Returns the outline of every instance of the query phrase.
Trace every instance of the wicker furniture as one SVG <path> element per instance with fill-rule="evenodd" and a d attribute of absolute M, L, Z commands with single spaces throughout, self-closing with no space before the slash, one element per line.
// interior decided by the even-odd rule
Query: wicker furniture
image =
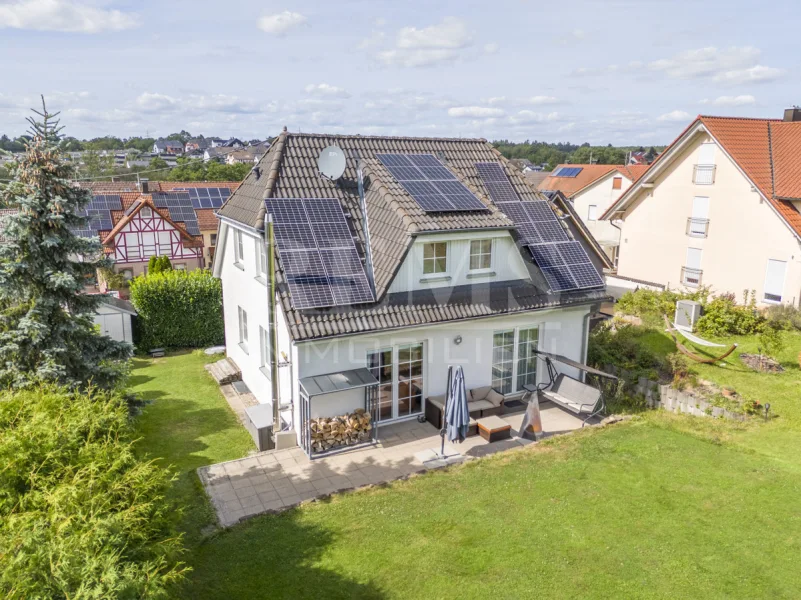
<path fill-rule="evenodd" d="M 468 392 L 468 408 L 471 419 L 475 419 L 502 414 L 504 397 L 489 386 L 473 389 Z M 425 419 L 437 428 L 442 428 L 442 417 L 444 410 L 446 394 L 426 398 L 425 409 Z"/>
<path fill-rule="evenodd" d="M 490 443 L 511 438 L 511 425 L 497 416 L 490 416 L 478 420 L 478 429 L 479 433 L 483 439 Z"/>

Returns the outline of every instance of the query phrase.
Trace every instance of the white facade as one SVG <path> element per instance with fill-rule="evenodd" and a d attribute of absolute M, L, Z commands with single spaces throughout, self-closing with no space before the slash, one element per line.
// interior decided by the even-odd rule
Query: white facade
<path fill-rule="evenodd" d="M 600 220 L 600 216 L 620 198 L 624 192 L 628 190 L 633 181 L 616 170 L 604 176 L 588 187 L 572 196 L 571 200 L 577 213 L 592 234 L 610 258 L 614 260 L 620 239 L 620 231 L 611 222 Z"/>
<path fill-rule="evenodd" d="M 708 133 L 700 131 L 680 146 L 656 175 L 651 186 L 637 190 L 623 213 L 614 215 L 622 231 L 617 273 L 621 276 L 673 287 L 708 285 L 717 293 L 733 292 L 740 301 L 745 291 L 755 290 L 758 304 L 788 303 L 798 305 L 801 292 L 801 248 L 798 238 L 728 155 Z"/>
<path fill-rule="evenodd" d="M 392 356 L 391 413 L 384 422 L 415 418 L 425 410 L 421 401 L 418 410 L 400 411 L 405 400 L 403 390 L 413 387 L 401 381 L 401 370 L 407 368 L 400 354 L 409 345 L 422 344 L 421 376 L 422 400 L 429 396 L 444 394 L 448 365 L 463 365 L 468 389 L 489 385 L 493 383 L 493 335 L 498 332 L 509 332 L 509 339 L 513 340 L 511 396 L 521 393 L 517 375 L 527 366 L 517 361 L 525 336 L 535 332 L 536 347 L 581 361 L 585 359 L 590 306 L 547 310 L 342 336 L 318 341 L 292 342 L 282 310 L 277 302 L 278 372 L 281 406 L 292 405 L 293 410 L 282 412 L 282 419 L 293 426 L 300 444 L 300 379 L 368 366 L 368 351 L 389 350 Z M 259 247 L 264 238 L 256 231 L 228 221 L 222 221 L 214 273 L 222 279 L 227 354 L 241 369 L 243 381 L 261 403 L 272 403 L 270 372 L 261 359 L 260 343 L 268 326 L 268 288 L 259 268 Z M 418 236 L 389 292 L 467 284 L 475 282 L 527 279 L 529 275 L 508 231 L 458 233 Z M 364 407 L 365 390 L 357 389 L 311 398 L 311 417 L 342 415 Z M 424 244 L 443 241 L 448 243 L 448 279 L 427 282 L 423 273 Z M 484 268 L 477 279 L 470 276 L 470 241 L 491 239 L 493 251 L 489 272 Z M 541 381 L 545 370 L 544 364 L 539 360 L 535 381 Z"/>

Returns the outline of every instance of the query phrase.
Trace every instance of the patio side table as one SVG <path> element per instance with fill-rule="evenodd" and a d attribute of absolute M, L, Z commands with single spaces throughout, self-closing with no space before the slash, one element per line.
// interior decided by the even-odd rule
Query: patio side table
<path fill-rule="evenodd" d="M 497 441 L 511 438 L 511 425 L 498 416 L 490 416 L 478 420 L 478 430 L 482 438 L 491 443 Z"/>

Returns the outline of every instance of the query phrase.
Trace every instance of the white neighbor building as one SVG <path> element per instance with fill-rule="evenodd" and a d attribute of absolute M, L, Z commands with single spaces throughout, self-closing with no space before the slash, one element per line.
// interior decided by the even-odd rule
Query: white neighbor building
<path fill-rule="evenodd" d="M 565 240 L 579 239 L 588 254 L 593 284 L 553 293 L 511 219 L 492 202 L 474 163 L 486 162 L 498 165 L 513 187 L 518 200 L 533 201 L 553 219 L 553 209 L 492 146 L 483 140 L 430 139 L 294 134 L 284 131 L 219 212 L 220 226 L 214 269 L 223 286 L 227 354 L 241 370 L 243 381 L 261 403 L 273 403 L 268 347 L 271 333 L 277 340 L 279 405 L 284 429 L 294 429 L 299 444 L 305 445 L 305 416 L 339 416 L 365 407 L 369 394 L 362 388 L 308 398 L 299 380 L 367 367 L 377 379 L 375 415 L 381 424 L 420 417 L 427 397 L 445 393 L 448 365 L 463 365 L 468 389 L 491 385 L 507 398 L 523 395 L 523 384 L 542 382 L 544 367 L 531 351 L 534 347 L 581 361 L 585 359 L 589 318 L 607 296 L 599 273 L 609 262 L 597 246 L 589 244 L 569 213 L 553 223 Z M 482 209 L 454 212 L 425 212 L 377 157 L 384 152 L 436 156 L 448 168 L 436 167 L 467 185 L 467 193 Z M 278 200 L 310 198 L 332 198 L 338 215 L 311 227 L 315 232 L 342 219 L 348 226 L 346 245 L 355 245 L 353 263 L 341 260 L 355 275 L 333 278 L 324 247 L 337 235 L 327 228 L 325 238 L 315 233 L 328 278 L 306 264 L 297 275 L 297 261 L 310 261 L 308 249 L 300 252 L 306 225 L 299 225 L 291 236 L 278 235 L 282 215 L 276 209 L 290 204 L 311 215 L 314 202 Z M 270 333 L 264 221 L 267 210 L 276 218 L 277 254 L 276 260 L 277 330 Z M 303 308 L 303 294 L 327 293 L 363 294 L 357 283 L 362 275 L 374 280 L 375 300 L 317 308 Z M 317 171 L 317 159 L 323 149 L 334 144 L 345 150 L 345 174 L 334 182 Z M 363 161 L 365 215 L 357 183 L 357 157 Z"/>
<path fill-rule="evenodd" d="M 789 109 L 784 120 L 699 116 L 659 157 L 648 170 L 602 217 L 613 220 L 623 231 L 617 273 L 619 278 L 673 287 L 710 285 L 715 293 L 732 292 L 741 301 L 744 291 L 755 291 L 757 303 L 764 305 L 787 303 L 798 306 L 801 297 L 801 109 Z"/>

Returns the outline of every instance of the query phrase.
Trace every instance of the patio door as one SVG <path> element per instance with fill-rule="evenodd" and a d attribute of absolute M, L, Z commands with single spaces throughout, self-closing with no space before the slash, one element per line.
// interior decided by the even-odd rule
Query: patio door
<path fill-rule="evenodd" d="M 423 410 L 424 370 L 424 343 L 416 343 L 390 347 L 368 352 L 367 357 L 368 368 L 379 381 L 378 394 L 378 421 L 385 422 L 421 414 Z"/>

